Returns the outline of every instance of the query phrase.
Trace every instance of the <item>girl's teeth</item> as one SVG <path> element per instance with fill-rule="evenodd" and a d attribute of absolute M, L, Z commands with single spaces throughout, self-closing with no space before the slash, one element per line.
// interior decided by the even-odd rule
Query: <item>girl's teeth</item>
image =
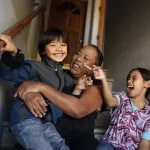
<path fill-rule="evenodd" d="M 132 87 L 134 86 L 127 86 L 131 88 Z"/>

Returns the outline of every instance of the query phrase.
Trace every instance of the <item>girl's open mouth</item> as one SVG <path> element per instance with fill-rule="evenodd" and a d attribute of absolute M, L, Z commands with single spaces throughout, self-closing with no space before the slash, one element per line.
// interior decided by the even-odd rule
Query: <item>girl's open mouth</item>
<path fill-rule="evenodd" d="M 134 86 L 133 85 L 129 85 L 127 86 L 128 92 L 131 92 L 134 88 Z"/>

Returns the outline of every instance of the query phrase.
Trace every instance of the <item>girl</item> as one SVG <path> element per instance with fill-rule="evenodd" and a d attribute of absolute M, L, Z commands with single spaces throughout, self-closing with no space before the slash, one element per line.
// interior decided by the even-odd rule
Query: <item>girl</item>
<path fill-rule="evenodd" d="M 107 82 L 105 75 L 103 71 L 100 67 L 94 66 L 93 70 L 95 78 L 95 79 L 100 80 L 101 80 L 102 84 L 102 90 L 105 102 L 106 102 L 109 107 L 116 107 L 112 114 L 112 117 L 110 125 L 107 131 L 104 136 L 102 141 L 97 148 L 97 150 L 134 150 L 138 149 L 143 150 L 149 150 L 150 148 L 150 107 L 148 101 L 144 98 L 149 94 L 150 88 L 150 71 L 146 69 L 142 68 L 138 68 L 132 69 L 129 73 L 127 77 L 127 94 L 123 92 L 118 93 L 113 96 L 110 91 Z"/>

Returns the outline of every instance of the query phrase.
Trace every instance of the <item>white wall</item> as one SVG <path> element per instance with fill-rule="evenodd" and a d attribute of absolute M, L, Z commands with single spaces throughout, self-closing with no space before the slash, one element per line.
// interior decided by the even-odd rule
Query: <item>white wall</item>
<path fill-rule="evenodd" d="M 42 3 L 42 0 L 0 0 L 0 33 L 1 33 L 9 27 L 21 19 L 22 19 L 32 12 L 33 11 L 34 3 Z M 34 19 L 18 34 L 13 40 L 17 47 L 21 49 L 27 58 L 31 59 L 35 59 L 37 56 L 37 45 L 39 37 L 39 34 L 41 30 L 39 24 L 40 24 L 40 20 L 39 17 L 35 17 L 39 19 L 34 20 L 36 19 Z M 28 42 L 30 37 L 31 40 L 32 38 L 32 44 Z M 35 29 L 36 33 L 37 34 L 31 34 Z M 30 28 L 32 25 L 32 31 Z M 33 22 L 35 23 L 32 23 Z"/>
<path fill-rule="evenodd" d="M 99 27 L 100 17 L 100 13 L 99 8 L 101 4 L 101 0 L 88 0 L 87 10 L 86 15 L 85 27 L 84 40 L 84 44 L 82 45 L 95 44 L 93 45 L 98 45 L 98 41 L 97 37 L 99 33 Z"/>
<path fill-rule="evenodd" d="M 99 33 L 99 26 L 100 16 L 100 12 L 99 7 L 100 9 L 101 0 L 95 0 L 94 9 L 93 17 L 92 26 L 92 31 L 91 44 L 98 45 L 98 38 L 97 37 Z"/>
<path fill-rule="evenodd" d="M 32 0 L 24 0 L 20 1 L 16 0 L 1 0 L 0 3 L 0 33 L 1 33 L 18 21 L 24 17 L 31 12 L 32 4 Z M 27 27 L 23 30 L 13 39 L 18 48 L 20 48 L 26 55 L 26 39 L 28 31 Z"/>
<path fill-rule="evenodd" d="M 12 24 L 16 22 L 17 20 L 16 16 L 14 15 L 15 13 L 13 7 L 11 3 L 11 1 L 7 0 L 1 0 L 0 3 L 0 32 L 2 32 L 12 25 Z"/>
<path fill-rule="evenodd" d="M 28 15 L 32 11 L 33 7 L 33 0 L 11 0 L 12 5 L 15 13 L 15 15 L 18 21 Z M 27 25 L 21 32 L 24 40 L 25 40 L 26 42 L 28 33 L 29 27 L 29 25 Z"/>
<path fill-rule="evenodd" d="M 128 0 L 125 1 L 121 0 L 108 0 L 107 12 L 106 23 L 106 32 L 105 36 L 104 55 L 104 68 L 108 70 L 107 74 L 109 78 L 113 78 L 114 79 L 113 86 L 113 90 L 116 91 L 121 91 L 119 90 L 125 89 L 125 85 L 126 77 L 128 73 L 132 68 L 139 67 L 144 67 L 150 69 L 150 15 L 150 11 L 149 7 L 150 5 L 150 1 L 143 1 L 141 4 L 141 0 L 132 0 L 134 1 Z"/>
<path fill-rule="evenodd" d="M 84 37 L 83 44 L 84 46 L 89 44 L 89 43 L 91 39 L 90 37 L 91 33 L 89 32 L 91 32 L 92 20 L 92 15 L 93 7 L 92 9 L 93 5 L 93 0 L 88 0 L 87 5 L 86 19 L 85 24 Z"/>

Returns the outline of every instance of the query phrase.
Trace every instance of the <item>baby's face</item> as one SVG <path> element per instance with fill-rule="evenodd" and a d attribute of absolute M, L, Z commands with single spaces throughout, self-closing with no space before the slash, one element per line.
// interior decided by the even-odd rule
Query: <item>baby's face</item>
<path fill-rule="evenodd" d="M 46 46 L 45 51 L 45 55 L 49 58 L 57 62 L 61 62 L 66 58 L 67 54 L 67 44 L 62 41 L 62 39 L 58 40 L 54 40 Z"/>

